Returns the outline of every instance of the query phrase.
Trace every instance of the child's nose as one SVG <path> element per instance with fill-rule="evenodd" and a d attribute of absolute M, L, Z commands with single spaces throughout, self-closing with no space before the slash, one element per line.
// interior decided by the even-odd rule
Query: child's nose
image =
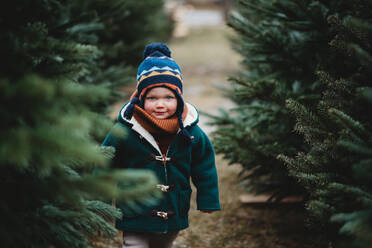
<path fill-rule="evenodd" d="M 164 107 L 164 101 L 162 99 L 158 99 L 160 100 L 156 101 L 156 107 Z"/>

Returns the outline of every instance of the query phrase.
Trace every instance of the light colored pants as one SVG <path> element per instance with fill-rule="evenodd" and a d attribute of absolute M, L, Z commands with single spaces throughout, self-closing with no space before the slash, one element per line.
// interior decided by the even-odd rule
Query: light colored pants
<path fill-rule="evenodd" d="M 175 240 L 179 232 L 157 233 L 135 232 L 131 232 L 123 231 L 123 240 L 124 238 L 123 248 L 171 248 L 174 240 Z"/>

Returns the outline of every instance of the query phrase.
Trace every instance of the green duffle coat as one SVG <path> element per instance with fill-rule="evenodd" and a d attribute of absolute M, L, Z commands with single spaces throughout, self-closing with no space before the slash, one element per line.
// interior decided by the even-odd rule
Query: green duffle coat
<path fill-rule="evenodd" d="M 161 151 L 153 136 L 138 123 L 134 117 L 129 120 L 124 118 L 124 111 L 128 105 L 124 105 L 119 114 L 119 121 L 115 126 L 126 130 L 126 135 L 122 138 L 115 137 L 114 132 L 110 132 L 105 139 L 102 146 L 113 146 L 116 150 L 112 165 L 116 168 L 148 169 L 154 172 L 158 179 L 161 185 L 169 187 L 168 191 L 163 192 L 163 196 L 156 206 L 149 206 L 143 207 L 142 212 L 138 213 L 129 210 L 124 206 L 120 206 L 120 202 L 117 202 L 117 207 L 121 209 L 123 213 L 123 219 L 117 220 L 116 226 L 119 230 L 143 232 L 162 232 L 177 231 L 188 227 L 188 213 L 190 206 L 190 198 L 192 190 L 190 183 L 190 177 L 197 190 L 197 196 L 196 201 L 198 210 L 220 210 L 217 173 L 215 165 L 215 157 L 214 150 L 210 141 L 207 136 L 197 125 L 199 117 L 198 112 L 195 107 L 187 103 L 188 111 L 184 124 L 185 128 L 188 130 L 192 138 L 192 144 L 187 144 L 181 135 L 177 134 L 172 141 L 167 151 L 166 158 L 161 161 Z M 167 213 L 167 217 L 164 217 L 164 213 Z"/>

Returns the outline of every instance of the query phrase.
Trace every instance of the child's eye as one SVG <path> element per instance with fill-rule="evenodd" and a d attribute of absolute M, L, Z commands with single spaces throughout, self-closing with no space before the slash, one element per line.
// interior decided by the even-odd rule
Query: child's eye
<path fill-rule="evenodd" d="M 175 97 L 169 96 L 167 96 L 166 99 L 169 100 L 173 99 Z"/>
<path fill-rule="evenodd" d="M 150 100 L 155 100 L 157 98 L 153 97 L 148 97 L 145 99 Z"/>

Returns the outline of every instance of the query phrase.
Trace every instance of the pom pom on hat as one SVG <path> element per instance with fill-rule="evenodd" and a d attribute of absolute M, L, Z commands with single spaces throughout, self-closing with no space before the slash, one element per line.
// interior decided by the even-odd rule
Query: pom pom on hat
<path fill-rule="evenodd" d="M 153 43 L 146 46 L 143 53 L 143 57 L 144 59 L 150 55 L 156 52 L 159 52 L 168 57 L 171 57 L 171 52 L 167 46 L 168 45 L 166 45 L 162 43 Z"/>

